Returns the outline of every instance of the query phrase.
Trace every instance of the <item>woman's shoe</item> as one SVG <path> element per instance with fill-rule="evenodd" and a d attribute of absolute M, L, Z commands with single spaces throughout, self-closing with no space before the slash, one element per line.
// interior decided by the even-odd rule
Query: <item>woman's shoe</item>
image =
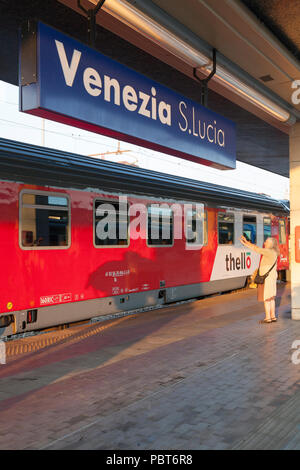
<path fill-rule="evenodd" d="M 273 322 L 277 322 L 277 318 L 275 317 L 273 318 L 271 318 L 272 323 Z"/>
<path fill-rule="evenodd" d="M 261 324 L 268 323 L 272 323 L 272 322 L 271 318 L 270 320 L 264 319 L 265 320 L 260 320 L 259 323 Z"/>

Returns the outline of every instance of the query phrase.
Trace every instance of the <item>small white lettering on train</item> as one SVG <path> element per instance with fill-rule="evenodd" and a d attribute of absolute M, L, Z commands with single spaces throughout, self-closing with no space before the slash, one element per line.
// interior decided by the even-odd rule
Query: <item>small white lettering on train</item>
<path fill-rule="evenodd" d="M 72 300 L 72 294 L 70 293 L 63 293 L 65 294 L 61 294 L 49 295 L 40 297 L 40 305 L 48 305 L 60 303 L 64 302 L 68 302 Z"/>

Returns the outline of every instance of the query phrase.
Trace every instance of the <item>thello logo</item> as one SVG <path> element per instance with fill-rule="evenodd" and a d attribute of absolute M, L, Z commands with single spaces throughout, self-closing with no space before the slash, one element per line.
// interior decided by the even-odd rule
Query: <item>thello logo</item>
<path fill-rule="evenodd" d="M 243 252 L 241 255 L 236 257 L 232 255 L 232 253 L 226 255 L 225 261 L 226 263 L 226 269 L 227 271 L 231 271 L 249 269 L 251 268 L 251 255 L 248 251 L 248 253 Z"/>

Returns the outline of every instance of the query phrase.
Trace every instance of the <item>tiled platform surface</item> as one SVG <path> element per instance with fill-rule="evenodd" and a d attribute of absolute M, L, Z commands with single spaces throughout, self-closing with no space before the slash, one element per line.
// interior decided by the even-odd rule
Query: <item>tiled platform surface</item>
<path fill-rule="evenodd" d="M 250 290 L 228 294 L 178 306 L 145 313 L 109 322 L 107 328 L 89 335 L 80 335 L 78 331 L 93 333 L 94 326 L 77 327 L 75 337 L 21 357 L 8 358 L 8 364 L 0 366 L 0 449 L 231 449 L 300 449 L 300 366 L 292 363 L 292 343 L 300 338 L 300 323 L 290 319 L 289 286 L 280 284 L 278 302 L 279 322 L 269 325 L 259 325 L 258 320 L 263 317 L 263 306 L 256 302 L 256 291 Z"/>

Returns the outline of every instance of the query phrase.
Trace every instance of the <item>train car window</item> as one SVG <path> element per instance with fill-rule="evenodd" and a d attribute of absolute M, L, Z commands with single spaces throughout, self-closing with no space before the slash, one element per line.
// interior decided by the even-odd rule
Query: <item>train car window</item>
<path fill-rule="evenodd" d="M 279 219 L 279 244 L 286 244 L 286 227 L 285 220 L 281 219 Z"/>
<path fill-rule="evenodd" d="M 246 239 L 250 242 L 255 244 L 256 243 L 257 235 L 257 226 L 256 217 L 254 216 L 243 216 L 243 234 Z"/>
<path fill-rule="evenodd" d="M 218 216 L 218 240 L 219 244 L 234 244 L 234 214 L 230 213 L 219 213 Z"/>
<path fill-rule="evenodd" d="M 44 193 L 37 193 L 25 192 L 21 193 L 20 216 L 20 224 L 21 232 L 20 243 L 23 248 L 27 248 L 36 249 L 40 247 L 44 248 L 59 247 L 68 248 L 70 243 L 69 237 L 70 229 L 70 214 L 69 199 L 63 196 Z"/>
<path fill-rule="evenodd" d="M 263 222 L 264 228 L 264 241 L 268 240 L 266 239 L 270 237 L 271 237 L 271 219 L 269 218 L 264 218 Z"/>
<path fill-rule="evenodd" d="M 153 206 L 148 206 L 148 231 L 147 244 L 150 246 L 173 246 L 173 213 L 172 209 Z"/>
<path fill-rule="evenodd" d="M 23 193 L 22 196 L 22 200 L 23 204 L 32 205 L 53 206 L 57 206 L 68 207 L 68 198 L 66 197 L 49 195 L 45 194 L 39 194 Z"/>
<path fill-rule="evenodd" d="M 207 211 L 196 212 L 196 208 L 192 210 L 188 210 L 186 216 L 186 241 L 188 245 L 206 245 L 208 237 L 207 230 L 208 232 L 207 225 Z"/>
<path fill-rule="evenodd" d="M 94 219 L 94 243 L 96 247 L 129 247 L 129 217 L 128 204 L 119 204 L 119 202 L 108 200 L 95 200 Z"/>

